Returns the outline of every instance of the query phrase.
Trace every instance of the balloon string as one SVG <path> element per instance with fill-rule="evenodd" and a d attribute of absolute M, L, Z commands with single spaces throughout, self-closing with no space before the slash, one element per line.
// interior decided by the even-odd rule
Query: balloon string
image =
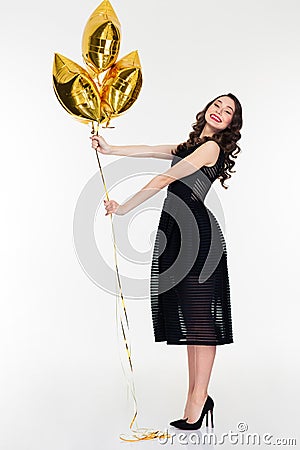
<path fill-rule="evenodd" d="M 133 434 L 127 439 L 124 434 L 119 435 L 119 438 L 124 441 L 133 442 L 158 438 L 167 438 L 172 437 L 168 434 L 161 431 L 148 428 L 143 428 L 137 427 L 136 429 L 132 428 L 135 421 L 137 426 L 137 397 L 136 399 L 133 371 L 133 367 L 131 353 L 131 346 L 129 330 L 129 324 L 124 297 L 122 291 L 120 278 L 117 261 L 116 244 L 116 240 L 112 218 L 112 214 L 110 214 L 112 230 L 114 250 L 114 254 L 116 274 L 116 280 L 118 283 L 119 296 L 116 288 L 116 311 L 117 331 L 118 329 L 118 322 L 120 323 L 123 339 L 130 368 L 131 374 L 131 383 L 126 374 L 125 368 L 120 357 L 122 369 L 127 382 L 127 389 L 129 387 L 134 401 L 134 414 L 129 427 Z M 109 197 L 98 153 L 96 149 L 96 154 L 99 168 L 103 183 L 107 200 L 109 201 Z M 94 124 L 93 121 L 92 128 L 92 134 L 96 133 L 98 136 L 99 123 Z M 122 316 L 122 311 L 125 318 L 125 325 Z M 120 303 L 120 296 L 121 298 L 121 306 Z M 119 315 L 119 322 L 118 321 L 118 313 Z"/>

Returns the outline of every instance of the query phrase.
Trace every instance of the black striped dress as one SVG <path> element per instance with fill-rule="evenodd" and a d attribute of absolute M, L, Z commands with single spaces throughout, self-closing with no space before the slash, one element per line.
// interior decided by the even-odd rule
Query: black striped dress
<path fill-rule="evenodd" d="M 192 174 L 175 181 L 169 185 L 164 203 L 154 244 L 151 271 L 150 290 L 152 318 L 155 342 L 166 341 L 167 344 L 218 345 L 233 343 L 229 277 L 228 273 L 226 245 L 219 223 L 204 203 L 205 198 L 212 184 L 218 177 L 224 161 L 224 153 L 221 148 L 216 164 L 212 167 L 204 166 Z M 181 157 L 174 155 L 171 166 L 180 161 Z M 195 149 L 190 149 L 184 156 L 190 153 Z"/>

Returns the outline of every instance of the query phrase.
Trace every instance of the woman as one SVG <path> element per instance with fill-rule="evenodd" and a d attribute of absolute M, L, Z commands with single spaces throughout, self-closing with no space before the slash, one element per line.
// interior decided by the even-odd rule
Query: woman
<path fill-rule="evenodd" d="M 92 147 L 103 154 L 139 157 L 153 157 L 173 160 L 170 168 L 164 173 L 156 176 L 134 196 L 121 205 L 114 200 L 104 201 L 107 214 L 124 215 L 168 185 L 167 196 L 164 202 L 155 242 L 151 270 L 151 303 L 155 342 L 165 341 L 169 344 L 178 345 L 187 344 L 189 376 L 189 388 L 183 418 L 169 423 L 181 429 L 200 429 L 205 414 L 207 426 L 209 410 L 211 415 L 211 425 L 213 426 L 213 415 L 214 401 L 207 393 L 217 345 L 233 343 L 229 279 L 228 274 L 226 244 L 217 220 L 204 204 L 204 200 L 213 182 L 218 178 L 225 189 L 224 181 L 231 177 L 230 173 L 240 149 L 236 142 L 241 138 L 240 130 L 242 126 L 242 106 L 234 95 L 230 93 L 214 98 L 196 117 L 196 121 L 187 141 L 179 145 L 139 146 L 111 146 L 100 136 L 92 136 Z"/>

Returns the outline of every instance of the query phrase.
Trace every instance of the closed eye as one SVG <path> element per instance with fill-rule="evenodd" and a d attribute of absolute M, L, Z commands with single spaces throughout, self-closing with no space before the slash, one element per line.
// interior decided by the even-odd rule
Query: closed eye
<path fill-rule="evenodd" d="M 225 111 L 230 115 L 231 115 L 231 112 L 229 111 Z M 219 105 L 215 103 L 214 105 L 218 107 L 219 107 Z"/>

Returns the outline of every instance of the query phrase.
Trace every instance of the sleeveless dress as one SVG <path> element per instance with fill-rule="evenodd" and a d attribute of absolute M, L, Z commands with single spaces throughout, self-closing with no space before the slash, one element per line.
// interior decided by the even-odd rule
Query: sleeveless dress
<path fill-rule="evenodd" d="M 219 177 L 225 158 L 224 151 L 220 148 L 218 159 L 213 167 L 203 166 L 192 174 L 175 181 L 168 186 L 167 195 L 164 201 L 153 249 L 151 269 L 150 290 L 152 318 L 155 342 L 166 341 L 167 344 L 218 345 L 233 343 L 229 277 L 228 273 L 226 244 L 219 224 L 215 217 L 203 202 L 213 182 Z M 182 160 L 180 156 L 174 155 L 171 166 Z M 184 156 L 191 153 L 197 146 L 187 151 Z"/>

